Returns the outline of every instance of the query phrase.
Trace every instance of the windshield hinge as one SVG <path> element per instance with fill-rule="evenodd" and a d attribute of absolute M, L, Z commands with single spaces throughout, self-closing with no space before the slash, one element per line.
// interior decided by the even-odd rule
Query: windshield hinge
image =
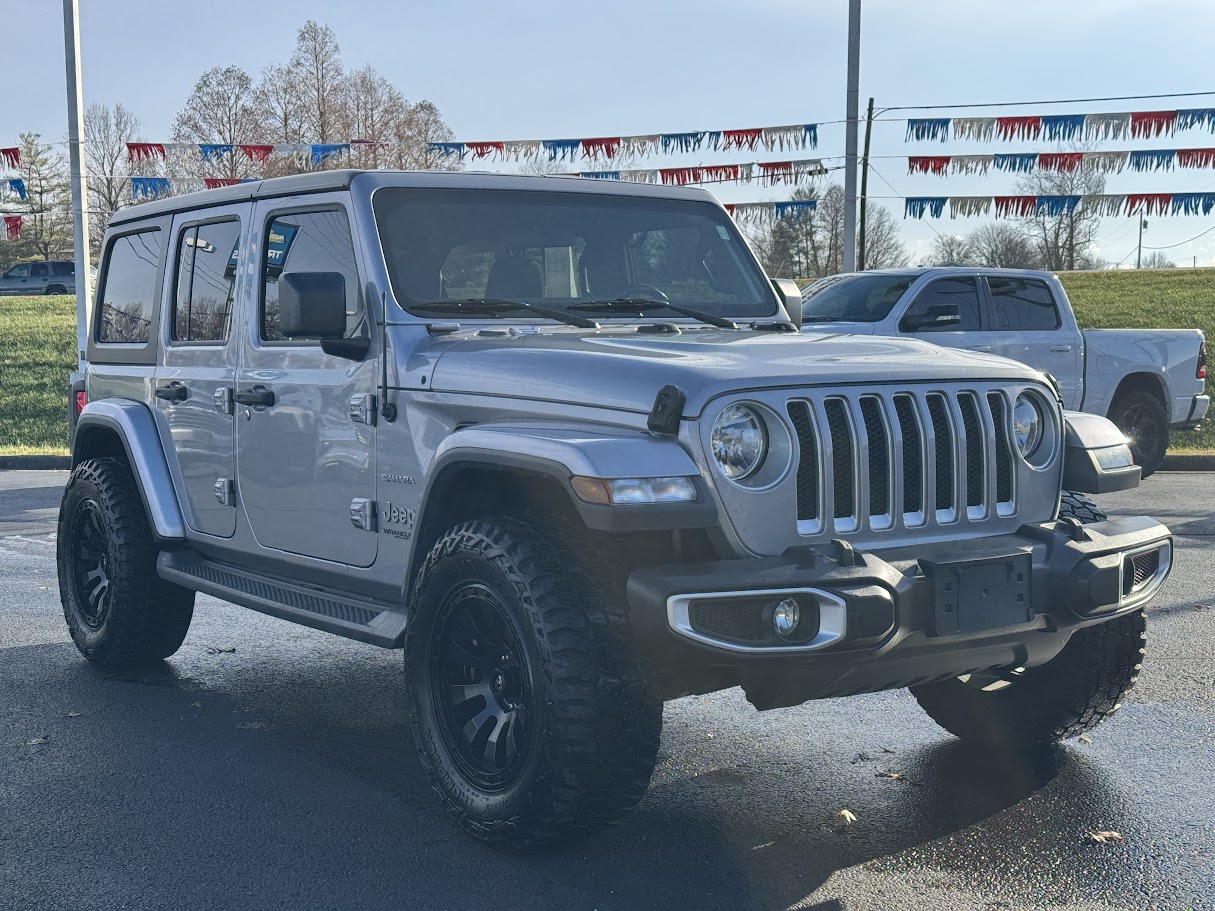
<path fill-rule="evenodd" d="M 442 335 L 451 334 L 457 332 L 461 329 L 460 322 L 433 322 L 427 323 L 427 330 L 430 335 Z"/>
<path fill-rule="evenodd" d="M 686 403 L 686 396 L 682 389 L 673 385 L 667 385 L 662 388 L 657 395 L 647 420 L 647 425 L 650 431 L 673 436 L 678 435 L 683 409 Z"/>

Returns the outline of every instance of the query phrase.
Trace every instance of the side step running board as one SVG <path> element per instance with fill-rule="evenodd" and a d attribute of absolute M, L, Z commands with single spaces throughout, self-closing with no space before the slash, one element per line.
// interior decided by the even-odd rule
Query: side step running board
<path fill-rule="evenodd" d="M 268 578 L 246 570 L 210 561 L 192 550 L 161 552 L 157 564 L 158 575 L 163 579 L 266 614 L 345 637 L 387 648 L 402 647 L 407 620 L 403 612 L 381 603 L 335 595 L 290 582 Z"/>

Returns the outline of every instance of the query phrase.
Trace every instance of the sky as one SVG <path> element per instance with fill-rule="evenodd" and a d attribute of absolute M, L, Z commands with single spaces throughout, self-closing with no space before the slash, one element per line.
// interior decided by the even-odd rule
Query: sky
<path fill-rule="evenodd" d="M 167 3 L 162 0 L 80 0 L 84 102 L 122 103 L 137 113 L 148 141 L 168 140 L 174 115 L 206 68 L 236 64 L 256 76 L 266 64 L 290 57 L 298 27 L 311 17 L 334 28 L 348 69 L 370 63 L 414 99 L 435 102 L 460 141 L 614 136 L 821 122 L 818 148 L 791 157 L 842 157 L 845 118 L 847 5 L 846 0 L 622 0 L 588 3 L 566 0 L 431 2 L 408 0 L 208 0 L 204 3 Z M 1014 176 L 995 172 L 983 177 L 907 175 L 908 154 L 975 154 L 1009 151 L 1052 151 L 1048 143 L 906 143 L 905 117 L 1097 112 L 1215 107 L 1215 75 L 1209 50 L 1215 30 L 1215 2 L 1204 0 L 863 0 L 861 95 L 885 107 L 1032 101 L 1210 91 L 1208 97 L 890 113 L 873 127 L 871 195 L 893 209 L 914 259 L 925 255 L 936 233 L 964 233 L 984 223 L 982 219 L 903 220 L 901 195 L 1002 195 L 1016 193 Z M 0 146 L 15 145 L 18 132 L 35 131 L 59 141 L 67 131 L 60 0 L 1 0 L 7 34 L 3 53 L 9 86 L 0 113 Z M 1161 248 L 1180 265 L 1215 263 L 1215 213 L 1204 216 L 1150 218 L 1144 246 Z M 1106 186 L 1109 193 L 1215 191 L 1215 169 L 1114 175 Z M 1134 263 L 1137 219 L 1103 219 L 1098 255 L 1112 262 Z M 1215 147 L 1215 135 L 1191 129 L 1168 138 L 1105 143 L 1106 149 Z M 790 188 L 718 185 L 711 187 L 725 202 L 788 199 Z M 764 151 L 739 155 L 704 152 L 690 159 L 638 163 L 646 167 L 780 158 Z"/>

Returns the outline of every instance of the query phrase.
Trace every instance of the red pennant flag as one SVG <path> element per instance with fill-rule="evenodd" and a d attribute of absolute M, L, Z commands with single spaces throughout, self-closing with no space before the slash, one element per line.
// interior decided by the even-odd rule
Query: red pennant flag
<path fill-rule="evenodd" d="M 762 128 L 731 130 L 722 131 L 721 147 L 723 150 L 738 149 L 755 150 L 762 136 Z"/>
<path fill-rule="evenodd" d="M 21 165 L 21 157 L 19 148 L 0 148 L 0 154 L 6 166 L 13 169 L 19 169 Z"/>
<path fill-rule="evenodd" d="M 206 189 L 215 189 L 230 186 L 237 185 L 241 183 L 240 179 L 236 178 L 204 178 L 204 184 Z"/>
<path fill-rule="evenodd" d="M 1006 217 L 1010 216 L 1027 217 L 1035 213 L 1037 205 L 1037 196 L 1032 196 L 994 196 L 995 214 L 999 217 Z"/>
<path fill-rule="evenodd" d="M 466 148 L 472 152 L 472 159 L 481 159 L 496 154 L 500 157 L 505 157 L 504 142 L 498 141 L 496 142 L 471 142 L 465 143 Z"/>
<path fill-rule="evenodd" d="M 274 150 L 274 145 L 269 145 L 243 144 L 238 146 L 244 154 L 251 160 L 263 164 Z"/>
<path fill-rule="evenodd" d="M 998 117 L 996 124 L 998 137 L 1003 140 L 1018 139 L 1037 139 L 1041 132 L 1041 116 L 1015 116 L 1013 117 Z"/>
<path fill-rule="evenodd" d="M 369 147 L 374 146 L 388 148 L 388 142 L 374 140 L 360 139 L 351 139 L 348 144 L 355 146 L 360 146 Z"/>
<path fill-rule="evenodd" d="M 701 169 L 703 180 L 718 182 L 734 180 L 738 180 L 740 175 L 740 166 L 736 164 L 732 165 L 724 165 L 706 166 Z"/>
<path fill-rule="evenodd" d="M 1176 160 L 1179 167 L 1192 168 L 1206 168 L 1215 167 L 1215 148 L 1198 149 L 1177 149 Z"/>
<path fill-rule="evenodd" d="M 5 233 L 7 240 L 14 241 L 20 238 L 21 229 L 23 218 L 19 215 L 5 215 L 3 218 Z"/>
<path fill-rule="evenodd" d="M 129 162 L 136 163 L 157 158 L 164 160 L 166 156 L 165 147 L 162 143 L 126 142 Z"/>
<path fill-rule="evenodd" d="M 928 173 L 936 175 L 945 175 L 951 162 L 951 156 L 910 156 L 909 160 L 909 173 Z"/>
<path fill-rule="evenodd" d="M 1172 199 L 1172 193 L 1156 193 L 1152 194 L 1127 194 L 1126 201 L 1126 215 L 1136 214 L 1142 209 L 1145 214 L 1162 216 L 1168 213 Z"/>
<path fill-rule="evenodd" d="M 1173 135 L 1175 130 L 1177 111 L 1157 111 L 1131 113 L 1130 135 L 1134 138 L 1147 138 L 1165 135 Z"/>
<path fill-rule="evenodd" d="M 724 206 L 727 212 L 732 216 L 735 214 L 736 204 L 726 203 Z"/>
<path fill-rule="evenodd" d="M 770 184 L 793 181 L 793 161 L 783 161 L 781 162 L 761 162 L 757 163 L 763 178 Z"/>
<path fill-rule="evenodd" d="M 701 168 L 685 167 L 683 168 L 673 168 L 659 169 L 661 181 L 664 185 L 671 185 L 682 186 L 692 183 L 699 183 L 702 178 Z"/>
<path fill-rule="evenodd" d="M 622 141 L 620 137 L 607 137 L 581 140 L 584 158 L 595 160 L 601 155 L 610 160 L 618 154 Z"/>
<path fill-rule="evenodd" d="M 1083 152 L 1066 152 L 1064 153 L 1039 153 L 1038 158 L 1038 167 L 1042 170 L 1048 171 L 1069 172 L 1077 170 L 1083 162 Z"/>

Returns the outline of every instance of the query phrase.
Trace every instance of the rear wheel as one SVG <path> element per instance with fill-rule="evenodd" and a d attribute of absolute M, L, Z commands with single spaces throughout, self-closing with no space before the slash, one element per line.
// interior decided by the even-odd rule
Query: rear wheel
<path fill-rule="evenodd" d="M 61 285 L 48 285 L 45 291 L 45 295 L 59 295 L 66 294 L 67 292 L 65 287 Z"/>
<path fill-rule="evenodd" d="M 520 848 L 597 830 L 623 818 L 644 795 L 656 760 L 662 707 L 641 674 L 621 602 L 591 582 L 590 573 L 568 543 L 535 524 L 504 518 L 466 523 L 447 532 L 431 550 L 415 586 L 405 652 L 411 727 L 421 760 L 449 813 L 473 836 L 488 842 Z"/>
<path fill-rule="evenodd" d="M 185 638 L 192 618 L 194 592 L 162 580 L 156 573 L 156 548 L 134 478 L 126 464 L 111 458 L 83 461 L 71 474 L 61 505 L 58 527 L 57 562 L 61 599 L 69 632 L 79 651 L 92 662 L 113 666 L 151 664 L 176 653 Z"/>
<path fill-rule="evenodd" d="M 1108 416 L 1127 437 L 1136 464 L 1140 465 L 1143 478 L 1148 477 L 1160 468 L 1167 450 L 1169 435 L 1168 417 L 1163 404 L 1155 395 L 1143 390 L 1133 390 L 1121 394 L 1116 398 Z"/>

